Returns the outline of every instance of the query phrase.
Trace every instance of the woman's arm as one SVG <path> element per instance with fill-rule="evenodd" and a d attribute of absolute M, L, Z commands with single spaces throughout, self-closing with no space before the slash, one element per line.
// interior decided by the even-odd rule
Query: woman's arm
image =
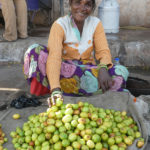
<path fill-rule="evenodd" d="M 48 42 L 48 47 L 49 53 L 46 66 L 46 71 L 50 86 L 51 90 L 51 91 L 55 89 L 56 88 L 60 88 L 60 73 L 62 57 L 63 42 L 64 38 L 64 31 L 62 27 L 58 24 L 55 22 L 52 26 L 51 28 L 49 37 Z"/>
<path fill-rule="evenodd" d="M 112 85 L 113 83 L 112 84 L 112 79 L 109 74 L 107 68 L 108 67 L 112 67 L 111 55 L 106 38 L 103 27 L 101 21 L 97 26 L 97 27 L 94 34 L 94 39 L 95 55 L 96 59 L 100 61 L 99 64 L 100 62 L 100 67 L 98 76 L 99 86 L 103 91 L 104 92 L 108 90 Z"/>

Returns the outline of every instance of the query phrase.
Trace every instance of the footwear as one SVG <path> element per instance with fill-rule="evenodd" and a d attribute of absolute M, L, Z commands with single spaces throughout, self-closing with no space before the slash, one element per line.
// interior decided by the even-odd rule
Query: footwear
<path fill-rule="evenodd" d="M 0 42 L 9 42 L 9 41 L 3 38 L 3 37 L 4 36 L 0 37 Z"/>
<path fill-rule="evenodd" d="M 23 38 L 19 37 L 19 39 L 23 40 L 28 38 L 29 37 Z"/>
<path fill-rule="evenodd" d="M 0 42 L 15 42 L 16 40 L 11 41 L 7 40 L 2 36 L 0 38 Z"/>
<path fill-rule="evenodd" d="M 0 102 L 0 111 L 5 110 L 7 108 L 7 104 L 4 102 Z"/>
<path fill-rule="evenodd" d="M 22 37 L 18 36 L 19 39 L 26 39 L 30 36 L 24 37 Z"/>

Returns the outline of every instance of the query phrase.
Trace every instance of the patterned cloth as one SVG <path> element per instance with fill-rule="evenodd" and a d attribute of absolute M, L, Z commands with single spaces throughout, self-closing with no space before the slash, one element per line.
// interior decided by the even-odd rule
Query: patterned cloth
<path fill-rule="evenodd" d="M 99 89 L 98 78 L 97 80 L 99 70 L 97 65 L 94 65 L 84 60 L 62 60 L 60 75 L 60 84 L 64 95 L 74 96 L 91 95 L 95 94 L 102 93 L 102 89 Z M 34 76 L 37 80 L 39 82 L 45 87 L 49 88 L 50 90 L 50 86 L 46 75 L 46 64 L 48 55 L 48 51 L 46 47 L 42 45 L 36 44 L 34 44 L 29 47 L 24 56 L 24 75 L 30 85 L 31 82 L 33 77 L 34 79 Z M 115 91 L 123 91 L 123 87 L 126 83 L 127 78 L 128 74 L 128 70 L 123 66 L 120 65 L 120 69 L 116 66 L 114 66 L 110 69 L 108 71 L 114 82 L 114 83 L 110 90 Z M 126 72 L 126 75 L 122 74 Z"/>

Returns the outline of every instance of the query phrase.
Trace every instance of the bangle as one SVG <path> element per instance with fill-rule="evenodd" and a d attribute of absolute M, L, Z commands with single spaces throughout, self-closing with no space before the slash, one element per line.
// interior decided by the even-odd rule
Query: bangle
<path fill-rule="evenodd" d="M 108 69 L 107 65 L 103 64 L 98 64 L 98 69 L 105 68 L 107 71 Z"/>
<path fill-rule="evenodd" d="M 60 91 L 53 91 L 51 95 L 54 96 L 56 94 L 62 94 L 62 92 Z"/>
<path fill-rule="evenodd" d="M 61 88 L 55 88 L 51 90 L 51 94 L 54 95 L 54 94 L 58 94 L 62 93 L 61 90 Z"/>
<path fill-rule="evenodd" d="M 61 88 L 58 87 L 53 89 L 52 88 L 51 93 L 55 91 L 61 91 Z"/>

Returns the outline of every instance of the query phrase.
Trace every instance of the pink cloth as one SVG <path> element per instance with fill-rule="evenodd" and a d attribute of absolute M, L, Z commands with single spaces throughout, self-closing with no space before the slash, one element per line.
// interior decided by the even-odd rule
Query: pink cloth
<path fill-rule="evenodd" d="M 61 67 L 61 75 L 64 75 L 62 76 L 69 78 L 67 77 L 71 77 L 74 73 L 76 69 L 76 66 L 74 65 L 68 64 L 64 62 L 62 62 Z"/>
<path fill-rule="evenodd" d="M 116 91 L 121 88 L 121 86 L 123 82 L 123 77 L 119 76 L 115 76 L 117 77 L 113 78 L 114 83 L 112 87 L 109 89 L 112 91 Z"/>
<path fill-rule="evenodd" d="M 39 69 L 44 77 L 45 75 L 46 77 L 46 65 L 48 54 L 42 51 L 40 51 L 40 54 L 38 60 L 38 65 Z"/>
<path fill-rule="evenodd" d="M 30 62 L 29 57 L 27 54 L 24 59 L 24 74 L 27 75 L 29 74 L 29 66 Z"/>

